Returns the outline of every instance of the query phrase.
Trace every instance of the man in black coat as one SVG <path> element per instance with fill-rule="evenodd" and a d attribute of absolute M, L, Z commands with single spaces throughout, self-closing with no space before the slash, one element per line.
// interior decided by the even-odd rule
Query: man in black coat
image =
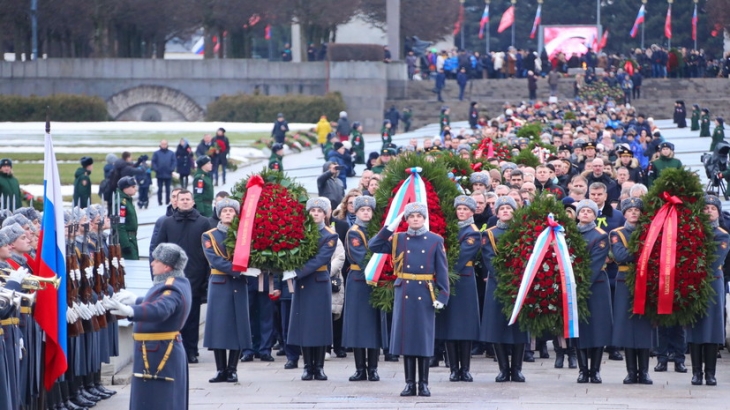
<path fill-rule="evenodd" d="M 604 160 L 600 158 L 597 158 L 592 161 L 593 172 L 587 175 L 586 179 L 589 186 L 596 182 L 600 182 L 605 185 L 608 196 L 607 202 L 609 203 L 619 200 L 621 187 L 617 183 L 610 175 L 604 172 Z"/>
<path fill-rule="evenodd" d="M 288 122 L 285 119 L 283 113 L 278 113 L 277 118 L 272 130 L 272 136 L 276 143 L 282 144 L 284 143 L 286 134 L 289 130 Z"/>
<path fill-rule="evenodd" d="M 394 135 L 397 133 L 400 119 L 401 119 L 401 115 L 393 104 L 387 112 L 386 111 L 385 119 L 388 119 L 390 121 L 393 134 Z"/>
<path fill-rule="evenodd" d="M 160 242 L 156 241 L 163 222 L 168 218 L 172 216 L 177 209 L 177 196 L 181 188 L 174 188 L 171 193 L 171 197 L 170 202 L 167 206 L 165 214 L 161 216 L 156 220 L 151 237 L 150 238 L 149 255 L 152 255 L 157 246 Z M 150 272 L 152 273 L 152 268 L 150 268 Z"/>
<path fill-rule="evenodd" d="M 178 194 L 178 207 L 171 217 L 167 218 L 163 221 L 156 239 L 157 243 L 173 243 L 179 245 L 186 253 L 188 257 L 188 262 L 184 270 L 185 276 L 189 280 L 192 292 L 192 303 L 190 313 L 185 324 L 180 333 L 183 339 L 183 343 L 189 363 L 198 363 L 198 353 L 197 349 L 199 337 L 200 307 L 207 295 L 207 286 L 210 269 L 208 262 L 204 254 L 201 238 L 203 233 L 213 228 L 210 224 L 209 219 L 201 215 L 194 207 L 193 193 L 187 190 L 181 190 Z"/>

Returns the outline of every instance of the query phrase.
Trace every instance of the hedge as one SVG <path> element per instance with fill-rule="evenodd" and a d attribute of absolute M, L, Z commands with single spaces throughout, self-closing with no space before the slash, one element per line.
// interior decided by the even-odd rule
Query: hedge
<path fill-rule="evenodd" d="M 283 113 L 288 122 L 303 122 L 308 123 L 317 122 L 321 115 L 326 115 L 329 120 L 336 120 L 339 116 L 339 112 L 347 109 L 340 93 L 336 92 L 321 96 L 296 95 L 274 96 L 239 94 L 228 96 L 224 95 L 207 106 L 206 121 L 235 122 L 272 122 L 276 120 L 278 113 Z"/>
<path fill-rule="evenodd" d="M 33 96 L 27 97 L 12 95 L 0 95 L 0 122 L 10 121 L 14 122 L 45 121 L 47 108 L 50 107 L 50 117 L 52 121 L 71 122 L 95 122 L 108 120 L 108 114 L 105 101 L 101 97 L 80 95 L 59 94 L 45 97 Z"/>
<path fill-rule="evenodd" d="M 329 45 L 327 50 L 328 60 L 331 61 L 383 61 L 385 56 L 383 46 L 375 44 L 349 44 L 335 43 Z"/>

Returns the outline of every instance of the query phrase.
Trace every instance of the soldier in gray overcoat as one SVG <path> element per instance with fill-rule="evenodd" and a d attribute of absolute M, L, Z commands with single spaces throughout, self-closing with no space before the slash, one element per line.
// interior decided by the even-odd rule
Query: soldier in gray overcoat
<path fill-rule="evenodd" d="M 725 289 L 723 277 L 723 264 L 728 253 L 730 241 L 730 236 L 727 231 L 720 227 L 719 223 L 722 213 L 722 204 L 719 198 L 713 195 L 705 196 L 706 203 L 704 212 L 708 217 L 713 228 L 716 258 L 711 265 L 711 284 L 713 291 L 709 299 L 705 312 L 692 326 L 687 329 L 687 341 L 690 345 L 690 354 L 692 361 L 692 385 L 702 385 L 703 365 L 704 369 L 705 384 L 709 386 L 715 386 L 717 382 L 715 377 L 717 360 L 718 347 L 725 344 L 725 321 L 724 317 L 725 297 Z"/>
<path fill-rule="evenodd" d="M 103 303 L 112 314 L 128 317 L 134 323 L 134 358 L 129 410 L 161 409 L 166 410 L 180 410 L 188 408 L 188 379 L 187 356 L 181 340 L 180 331 L 187 320 L 192 302 L 192 294 L 190 283 L 182 271 L 189 260 L 184 250 L 176 244 L 160 243 L 152 254 L 153 285 L 144 297 L 133 300 L 125 298 L 106 298 Z"/>
<path fill-rule="evenodd" d="M 648 372 L 649 370 L 650 351 L 658 337 L 656 329 L 646 316 L 633 314 L 632 303 L 629 290 L 625 282 L 625 276 L 629 269 L 629 264 L 634 262 L 634 256 L 628 249 L 628 243 L 643 209 L 643 201 L 638 198 L 626 198 L 621 203 L 621 209 L 626 220 L 623 227 L 616 228 L 609 233 L 613 258 L 618 266 L 615 289 L 613 318 L 614 324 L 611 346 L 623 347 L 625 352 L 627 375 L 623 382 L 625 384 L 653 384 Z"/>
<path fill-rule="evenodd" d="M 329 271 L 329 264 L 332 256 L 337 246 L 338 236 L 334 230 L 325 224 L 325 219 L 332 207 L 328 198 L 318 197 L 307 201 L 306 209 L 312 217 L 319 231 L 318 253 L 296 271 L 285 271 L 282 280 L 286 280 L 296 278 L 295 289 L 292 300 L 291 316 L 287 344 L 301 346 L 304 365 L 302 380 L 328 380 L 323 370 L 326 346 L 331 345 L 333 340 L 332 319 L 332 289 Z"/>
<path fill-rule="evenodd" d="M 479 302 L 474 271 L 474 260 L 481 247 L 481 234 L 474 222 L 473 216 L 476 209 L 476 202 L 471 196 L 461 195 L 455 198 L 454 204 L 458 221 L 459 231 L 458 236 L 460 249 L 458 258 L 452 270 L 460 276 L 454 285 L 454 295 L 450 298 L 448 306 L 436 316 L 436 339 L 444 340 L 451 373 L 449 379 L 453 382 L 463 381 L 472 382 L 473 378 L 470 372 L 471 346 L 473 340 L 478 340 L 480 320 Z"/>
<path fill-rule="evenodd" d="M 595 221 L 598 214 L 598 207 L 594 201 L 586 199 L 579 202 L 576 206 L 578 217 L 578 229 L 586 243 L 590 259 L 591 276 L 590 281 L 591 294 L 588 300 L 588 307 L 590 315 L 586 321 L 579 321 L 578 356 L 579 372 L 578 383 L 601 383 L 600 370 L 604 347 L 611 344 L 613 321 L 610 286 L 607 274 L 604 268 L 609 251 L 608 236 L 606 232 L 596 226 Z"/>
<path fill-rule="evenodd" d="M 211 274 L 208 280 L 208 291 L 207 295 L 208 305 L 203 345 L 214 352 L 217 374 L 208 381 L 212 383 L 226 382 L 233 383 L 237 382 L 237 365 L 242 350 L 251 347 L 252 339 L 249 318 L 247 279 L 245 275 L 254 275 L 261 272 L 250 267 L 245 273 L 233 271 L 232 259 L 233 255 L 228 253 L 225 243 L 231 223 L 240 210 L 240 202 L 231 198 L 223 198 L 216 203 L 215 210 L 219 220 L 217 227 L 203 234 L 201 240 L 205 256 L 211 268 Z"/>
<path fill-rule="evenodd" d="M 350 271 L 348 275 L 345 290 L 343 329 L 343 346 L 353 348 L 353 354 L 355 358 L 356 371 L 348 380 L 353 381 L 379 381 L 379 376 L 377 372 L 380 348 L 387 347 L 385 325 L 383 312 L 371 306 L 370 299 L 372 288 L 367 283 L 363 272 L 365 268 L 368 242 L 367 227 L 372 217 L 376 204 L 375 198 L 371 196 L 359 196 L 354 199 L 355 222 L 346 234 L 346 255 L 350 263 Z"/>
<path fill-rule="evenodd" d="M 369 241 L 369 248 L 376 253 L 391 254 L 394 268 L 394 274 L 397 278 L 394 283 L 393 319 L 390 342 L 390 354 L 403 355 L 406 385 L 400 396 L 430 396 L 428 385 L 429 359 L 434 350 L 435 324 L 435 311 L 445 306 L 449 299 L 449 287 L 448 270 L 443 238 L 428 231 L 425 224 L 428 213 L 426 205 L 421 203 L 409 203 L 402 214 L 394 222 L 380 230 L 378 234 Z M 393 234 L 403 216 L 409 225 L 407 232 Z M 415 384 L 416 364 L 418 362 L 418 392 Z"/>
<path fill-rule="evenodd" d="M 496 382 L 506 382 L 511 380 L 517 382 L 524 382 L 525 379 L 521 372 L 525 346 L 530 340 L 528 333 L 520 330 L 518 323 L 511 326 L 503 311 L 503 304 L 494 296 L 497 285 L 496 271 L 491 261 L 497 255 L 497 242 L 510 226 L 514 213 L 517 209 L 517 205 L 513 198 L 508 196 L 498 197 L 494 207 L 498 219 L 495 226 L 486 230 L 482 236 L 482 261 L 488 273 L 484 302 L 482 320 L 479 340 L 484 342 L 493 343 L 499 368 L 499 373 L 495 379 Z M 510 350 L 511 352 L 511 366 L 510 363 Z"/>

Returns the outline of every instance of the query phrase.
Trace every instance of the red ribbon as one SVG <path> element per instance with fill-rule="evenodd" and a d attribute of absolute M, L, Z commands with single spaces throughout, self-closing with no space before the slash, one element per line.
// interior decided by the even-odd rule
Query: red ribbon
<path fill-rule="evenodd" d="M 473 152 L 476 159 L 481 158 L 486 149 L 486 158 L 490 158 L 494 157 L 494 146 L 493 142 L 491 138 L 485 138 L 481 143 L 478 149 Z"/>
<path fill-rule="evenodd" d="M 249 180 L 247 184 L 247 191 L 239 221 L 236 244 L 232 263 L 234 272 L 243 272 L 247 271 L 250 257 L 251 247 L 251 240 L 257 207 L 264 183 L 263 179 L 258 175 L 253 175 Z"/>
<path fill-rule="evenodd" d="M 651 224 L 637 264 L 633 314 L 645 314 L 649 258 L 660 233 L 663 233 L 660 250 L 659 273 L 659 288 L 657 314 L 671 314 L 673 309 L 675 263 L 676 259 L 676 248 L 678 224 L 677 205 L 683 204 L 681 200 L 665 191 L 661 194 L 661 198 L 666 202 L 655 216 Z"/>

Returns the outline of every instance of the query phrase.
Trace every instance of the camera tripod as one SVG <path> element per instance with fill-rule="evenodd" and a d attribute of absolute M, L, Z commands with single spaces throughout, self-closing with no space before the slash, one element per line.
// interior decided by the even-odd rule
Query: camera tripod
<path fill-rule="evenodd" d="M 714 194 L 718 196 L 721 194 L 726 201 L 730 199 L 728 196 L 725 181 L 721 178 L 713 177 L 708 181 L 705 192 L 709 194 Z M 715 188 L 718 188 L 716 193 Z"/>

